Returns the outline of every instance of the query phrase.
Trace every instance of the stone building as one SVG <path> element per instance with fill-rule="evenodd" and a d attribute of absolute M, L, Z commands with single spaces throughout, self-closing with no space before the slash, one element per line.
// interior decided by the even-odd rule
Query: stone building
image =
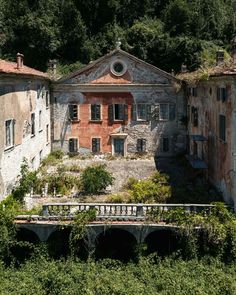
<path fill-rule="evenodd" d="M 32 169 L 37 169 L 43 157 L 47 155 L 51 149 L 50 140 L 50 105 L 49 80 L 46 74 L 31 68 L 27 67 L 23 64 L 23 55 L 17 54 L 17 63 L 0 60 L 0 133 L 1 137 L 0 144 L 0 200 L 10 192 L 20 172 L 20 167 L 25 157 Z"/>
<path fill-rule="evenodd" d="M 182 74 L 180 77 L 186 81 L 188 86 L 187 91 L 188 98 L 187 102 L 188 124 L 189 152 L 188 159 L 193 168 L 197 171 L 202 171 L 206 178 L 216 187 L 221 191 L 227 203 L 236 204 L 236 99 L 236 40 L 234 40 L 233 49 L 233 55 L 231 61 L 224 61 L 224 52 L 220 51 L 217 54 L 216 66 L 208 70 L 208 72 L 199 70 L 195 72 Z"/>
<path fill-rule="evenodd" d="M 66 152 L 77 153 L 107 153 L 124 156 L 134 153 L 146 153 L 158 156 L 172 156 L 185 150 L 186 126 L 182 123 L 186 112 L 184 95 L 180 81 L 171 75 L 135 57 L 120 49 L 118 44 L 117 48 L 113 51 L 88 65 L 84 68 L 58 80 L 53 84 L 52 119 L 52 146 L 53 150 L 60 149 Z"/>

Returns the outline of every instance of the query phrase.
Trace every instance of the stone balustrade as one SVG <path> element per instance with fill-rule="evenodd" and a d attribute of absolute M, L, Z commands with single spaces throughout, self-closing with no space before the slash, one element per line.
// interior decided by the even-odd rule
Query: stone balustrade
<path fill-rule="evenodd" d="M 54 218 L 65 217 L 72 218 L 79 211 L 83 211 L 91 209 L 96 209 L 97 213 L 96 216 L 98 220 L 144 220 L 147 218 L 148 214 L 154 211 L 167 211 L 178 208 L 181 208 L 187 212 L 200 212 L 204 210 L 209 211 L 214 207 L 214 205 L 206 204 L 126 204 L 122 203 L 118 204 L 110 203 L 48 203 L 43 205 L 43 217 Z"/>

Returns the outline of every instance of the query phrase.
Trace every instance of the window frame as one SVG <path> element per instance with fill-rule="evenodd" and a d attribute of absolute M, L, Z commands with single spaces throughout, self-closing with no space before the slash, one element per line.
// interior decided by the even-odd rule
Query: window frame
<path fill-rule="evenodd" d="M 7 119 L 9 120 L 5 120 L 5 139 L 4 146 L 5 144 L 5 149 L 8 149 L 14 147 L 14 140 L 15 134 L 14 130 L 15 120 L 13 119 Z M 11 122 L 10 123 L 9 127 L 7 126 L 7 122 Z M 9 145 L 8 142 L 8 138 L 7 140 L 8 135 L 9 134 Z M 7 129 L 9 128 L 9 133 L 8 133 Z"/>
<path fill-rule="evenodd" d="M 102 105 L 100 104 L 91 104 L 90 107 L 90 120 L 93 121 L 101 121 L 102 119 Z M 97 118 L 98 111 L 99 109 L 99 115 Z M 93 115 L 93 114 L 95 114 L 94 118 Z M 95 110 L 92 109 L 95 108 Z"/>
<path fill-rule="evenodd" d="M 79 119 L 78 120 L 79 111 L 78 104 L 75 104 L 71 103 L 68 105 L 68 109 L 69 115 L 68 113 L 69 120 L 74 121 L 78 121 Z"/>
<path fill-rule="evenodd" d="M 72 137 L 74 138 L 69 138 L 68 143 L 68 149 L 69 153 L 78 153 L 78 138 Z M 73 142 L 73 150 L 70 149 L 72 145 L 71 146 L 71 142 Z"/>
<path fill-rule="evenodd" d="M 95 153 L 100 153 L 101 151 L 101 138 L 99 137 L 93 137 L 91 141 L 91 147 L 92 153 L 97 154 Z M 94 141 L 96 141 L 95 145 L 96 144 L 95 150 L 94 147 Z"/>
<path fill-rule="evenodd" d="M 36 128 L 35 123 L 35 113 L 31 113 L 31 137 L 35 136 L 36 132 L 36 129 L 35 126 Z"/>
<path fill-rule="evenodd" d="M 144 138 L 138 138 L 137 141 L 137 147 L 136 145 L 137 152 L 142 153 L 148 152 L 147 151 L 147 140 Z"/>
<path fill-rule="evenodd" d="M 219 139 L 224 142 L 226 142 L 226 116 L 221 114 L 219 114 Z M 223 126 L 222 125 L 223 122 Z M 223 118 L 223 121 L 222 120 Z"/>
<path fill-rule="evenodd" d="M 135 105 L 136 109 L 136 120 L 139 121 L 147 121 L 147 104 L 143 103 L 138 103 Z M 140 117 L 139 114 L 139 107 L 142 107 L 140 106 L 144 107 L 145 113 L 145 114 L 144 118 Z"/>

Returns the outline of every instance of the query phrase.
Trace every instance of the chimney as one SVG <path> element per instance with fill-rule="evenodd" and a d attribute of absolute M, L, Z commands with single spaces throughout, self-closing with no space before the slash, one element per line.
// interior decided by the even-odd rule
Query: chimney
<path fill-rule="evenodd" d="M 182 64 L 181 67 L 181 73 L 185 73 L 188 72 L 187 67 L 185 64 Z"/>
<path fill-rule="evenodd" d="M 48 64 L 51 70 L 52 76 L 55 78 L 57 74 L 57 65 L 58 61 L 55 59 L 51 60 L 50 59 Z"/>
<path fill-rule="evenodd" d="M 223 63 L 224 61 L 224 51 L 222 50 L 218 50 L 216 53 L 216 65 L 219 65 Z"/>
<path fill-rule="evenodd" d="M 236 65 L 236 37 L 234 37 L 232 44 L 232 54 L 233 64 Z"/>
<path fill-rule="evenodd" d="M 21 69 L 23 66 L 23 61 L 24 55 L 19 53 L 17 53 L 17 69 Z"/>

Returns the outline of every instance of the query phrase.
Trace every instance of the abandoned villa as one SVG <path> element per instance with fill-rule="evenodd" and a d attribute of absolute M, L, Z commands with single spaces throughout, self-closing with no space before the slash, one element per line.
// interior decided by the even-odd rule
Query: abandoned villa
<path fill-rule="evenodd" d="M 23 158 L 27 159 L 33 169 L 37 169 L 42 159 L 53 150 L 62 150 L 66 153 L 109 153 L 114 156 L 127 156 L 133 153 L 148 154 L 158 157 L 173 157 L 179 154 L 185 154 L 192 168 L 202 173 L 222 194 L 227 203 L 236 205 L 236 38 L 233 44 L 231 60 L 226 62 L 222 51 L 216 52 L 216 66 L 209 70 L 207 78 L 198 71 L 189 73 L 184 66 L 178 78 L 123 51 L 118 43 L 116 49 L 81 69 L 59 79 L 52 78 L 47 74 L 25 66 L 22 54 L 17 54 L 16 63 L 0 60 L 0 200 L 4 198 L 12 189 L 19 174 Z"/>

